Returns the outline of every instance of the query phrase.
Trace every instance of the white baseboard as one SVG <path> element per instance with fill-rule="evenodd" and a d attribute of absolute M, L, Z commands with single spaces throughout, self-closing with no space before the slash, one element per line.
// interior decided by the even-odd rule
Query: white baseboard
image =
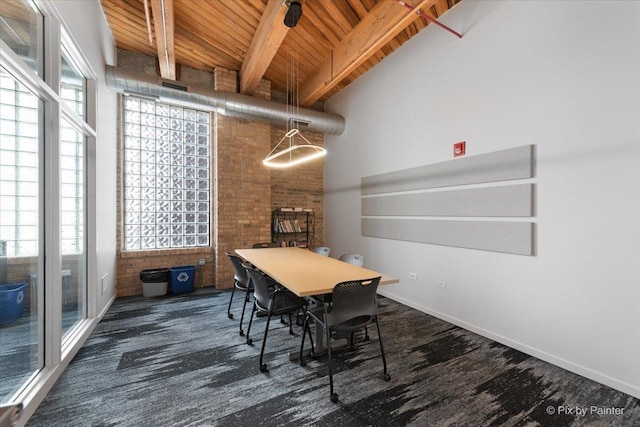
<path fill-rule="evenodd" d="M 472 332 L 490 339 L 567 370 L 640 399 L 640 387 L 625 382 L 590 369 L 543 351 L 487 330 L 437 311 L 423 305 L 417 304 L 413 301 L 404 299 L 386 291 L 379 289 L 378 293 L 383 296 L 450 323 Z"/>
<path fill-rule="evenodd" d="M 98 315 L 98 322 L 101 321 L 104 316 L 108 311 L 111 306 L 116 299 L 116 296 L 115 293 L 107 303 L 103 309 Z"/>

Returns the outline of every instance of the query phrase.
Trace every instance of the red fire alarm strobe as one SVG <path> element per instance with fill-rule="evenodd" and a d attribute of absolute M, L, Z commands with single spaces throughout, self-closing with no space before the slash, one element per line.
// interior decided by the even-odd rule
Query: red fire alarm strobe
<path fill-rule="evenodd" d="M 453 147 L 453 151 L 454 157 L 465 155 L 465 149 L 466 143 L 467 142 L 463 141 L 462 142 L 454 143 Z"/>

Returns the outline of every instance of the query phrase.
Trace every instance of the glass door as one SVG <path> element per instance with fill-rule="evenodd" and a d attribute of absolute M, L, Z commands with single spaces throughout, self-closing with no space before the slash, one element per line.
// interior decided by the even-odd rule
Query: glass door
<path fill-rule="evenodd" d="M 4 69 L 0 67 L 0 402 L 7 402 L 15 392 L 43 367 L 44 343 L 43 338 L 42 279 L 44 275 L 43 234 L 41 215 L 43 211 L 42 182 L 43 147 L 42 134 L 43 101 Z"/>
<path fill-rule="evenodd" d="M 45 103 L 34 87 L 28 87 L 20 81 L 6 67 L 0 67 L 0 403 L 8 402 L 12 396 L 33 378 L 44 367 L 44 193 L 44 111 Z M 32 3 L 19 0 L 2 0 L 0 4 L 0 41 L 20 58 L 26 68 L 42 79 L 44 72 L 44 54 L 43 44 L 44 18 Z"/>
<path fill-rule="evenodd" d="M 87 296 L 85 234 L 85 186 L 86 136 L 77 128 L 69 111 L 65 112 L 61 120 L 60 145 L 60 236 L 62 301 L 62 335 L 63 341 L 73 327 L 87 317 Z M 68 53 L 63 44 L 61 59 L 60 96 L 62 100 L 79 119 L 85 120 L 86 80 L 75 63 L 72 55 Z"/>

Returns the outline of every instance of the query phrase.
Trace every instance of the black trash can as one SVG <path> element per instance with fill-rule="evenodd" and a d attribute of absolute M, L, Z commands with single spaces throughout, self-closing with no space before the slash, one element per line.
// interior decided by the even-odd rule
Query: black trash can
<path fill-rule="evenodd" d="M 168 285 L 171 275 L 170 268 L 156 268 L 154 269 L 145 269 L 140 272 L 140 280 L 142 281 L 143 289 L 143 297 L 149 297 L 162 296 L 167 294 Z"/>

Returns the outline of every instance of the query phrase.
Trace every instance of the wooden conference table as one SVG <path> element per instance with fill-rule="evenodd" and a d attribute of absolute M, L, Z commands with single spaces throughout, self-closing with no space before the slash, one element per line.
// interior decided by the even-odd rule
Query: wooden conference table
<path fill-rule="evenodd" d="M 300 297 L 328 294 L 333 292 L 335 285 L 341 282 L 356 280 L 369 279 L 381 276 L 380 285 L 398 283 L 398 279 L 361 267 L 356 266 L 336 259 L 320 255 L 307 249 L 294 247 L 284 248 L 238 249 L 234 252 L 252 264 Z"/>
<path fill-rule="evenodd" d="M 380 285 L 398 283 L 399 279 L 361 267 L 315 253 L 307 249 L 294 247 L 281 248 L 237 249 L 236 253 L 300 297 L 328 294 L 332 293 L 336 284 L 347 281 L 369 279 L 381 276 Z M 323 334 L 321 328 L 316 328 L 317 353 L 323 351 Z M 296 358 L 298 353 L 290 353 L 290 359 Z"/>

